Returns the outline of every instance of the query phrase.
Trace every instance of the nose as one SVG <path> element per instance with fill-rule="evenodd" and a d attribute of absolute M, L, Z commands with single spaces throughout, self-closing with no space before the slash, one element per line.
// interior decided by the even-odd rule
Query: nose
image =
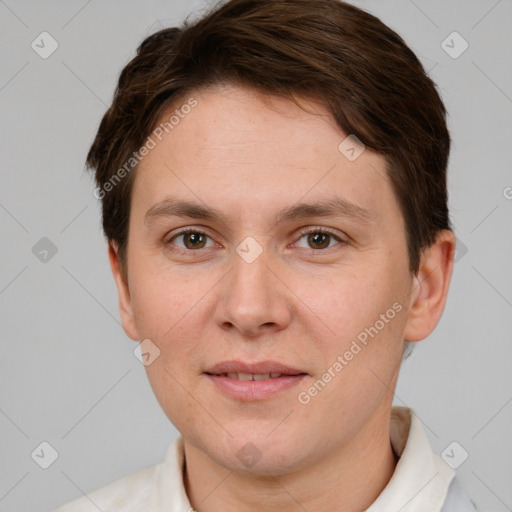
<path fill-rule="evenodd" d="M 235 252 L 233 259 L 233 266 L 223 282 L 223 289 L 215 313 L 216 322 L 222 329 L 230 331 L 238 330 L 243 336 L 253 338 L 263 335 L 267 335 L 285 328 L 289 325 L 291 317 L 291 293 L 282 280 L 275 265 L 271 268 L 271 257 L 264 251 L 257 259 L 251 262 L 246 261 Z"/>

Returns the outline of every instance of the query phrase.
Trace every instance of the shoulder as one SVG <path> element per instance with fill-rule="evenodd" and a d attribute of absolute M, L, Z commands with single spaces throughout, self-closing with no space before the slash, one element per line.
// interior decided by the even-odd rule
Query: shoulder
<path fill-rule="evenodd" d="M 152 481 L 154 472 L 158 468 L 159 464 L 158 465 L 146 467 L 116 480 L 98 489 L 65 504 L 59 508 L 54 512 L 98 512 L 98 510 L 105 512 L 131 512 L 135 510 L 134 506 L 139 503 L 143 505 L 149 487 Z"/>
<path fill-rule="evenodd" d="M 451 483 L 444 503 L 441 512 L 478 512 L 475 504 L 466 494 L 457 477 L 455 477 Z"/>

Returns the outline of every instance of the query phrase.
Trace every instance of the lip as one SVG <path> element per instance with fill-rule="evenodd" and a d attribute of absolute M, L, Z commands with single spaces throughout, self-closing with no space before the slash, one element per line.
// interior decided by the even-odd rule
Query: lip
<path fill-rule="evenodd" d="M 224 394 L 241 401 L 256 401 L 268 399 L 297 385 L 307 376 L 307 373 L 295 368 L 290 367 L 274 361 L 264 361 L 256 363 L 246 363 L 239 361 L 224 361 L 213 366 L 204 373 L 207 377 L 215 386 L 220 391 Z M 256 374 L 279 373 L 283 375 L 263 380 L 238 380 L 220 375 L 228 373 L 245 373 Z"/>
<path fill-rule="evenodd" d="M 278 373 L 292 376 L 307 373 L 302 370 L 290 367 L 278 362 L 269 360 L 255 363 L 247 363 L 235 360 L 221 362 L 206 370 L 204 373 L 218 375 L 225 373 L 246 373 L 255 374 Z"/>

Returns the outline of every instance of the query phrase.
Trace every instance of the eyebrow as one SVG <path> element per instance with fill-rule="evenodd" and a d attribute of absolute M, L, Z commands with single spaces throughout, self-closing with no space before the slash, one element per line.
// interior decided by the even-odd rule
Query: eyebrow
<path fill-rule="evenodd" d="M 351 219 L 362 224 L 369 224 L 375 222 L 375 217 L 372 211 L 363 208 L 340 197 L 335 197 L 312 203 L 300 203 L 278 210 L 274 218 L 275 224 L 289 222 L 293 220 L 311 217 L 339 217 Z M 229 220 L 221 211 L 216 208 L 185 200 L 169 197 L 150 208 L 145 214 L 144 222 L 147 226 L 160 218 L 176 216 L 213 221 L 218 221 L 229 226 Z"/>

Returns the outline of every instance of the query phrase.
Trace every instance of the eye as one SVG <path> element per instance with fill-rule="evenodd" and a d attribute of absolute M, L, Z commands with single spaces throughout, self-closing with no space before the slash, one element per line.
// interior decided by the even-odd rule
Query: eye
<path fill-rule="evenodd" d="M 306 242 L 308 245 L 307 249 L 315 250 L 328 249 L 333 246 L 330 246 L 330 242 L 337 241 L 341 244 L 347 243 L 334 233 L 324 228 L 316 228 L 309 228 L 305 229 L 300 232 L 301 238 L 307 237 Z"/>
<path fill-rule="evenodd" d="M 216 245 L 208 234 L 196 228 L 186 228 L 175 234 L 165 242 L 165 245 L 170 247 L 171 251 L 187 254 L 211 247 Z M 341 237 L 327 229 L 318 227 L 303 229 L 300 233 L 300 240 L 306 238 L 307 247 L 302 247 L 314 251 L 329 249 L 335 244 L 331 243 L 337 241 L 339 245 L 346 243 Z M 182 239 L 182 245 L 175 242 Z M 208 246 L 208 238 L 211 242 Z"/>
<path fill-rule="evenodd" d="M 166 245 L 175 246 L 179 252 L 195 251 L 195 250 L 207 248 L 207 239 L 209 239 L 213 242 L 209 236 L 204 232 L 200 230 L 192 228 L 188 228 L 180 231 L 165 242 Z M 182 237 L 183 240 L 183 246 L 177 245 L 174 242 Z"/>

